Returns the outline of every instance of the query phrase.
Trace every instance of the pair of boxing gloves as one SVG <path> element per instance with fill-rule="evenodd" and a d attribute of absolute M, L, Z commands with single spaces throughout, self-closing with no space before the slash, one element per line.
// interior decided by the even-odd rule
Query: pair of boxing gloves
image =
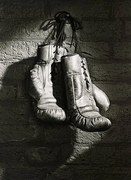
<path fill-rule="evenodd" d="M 90 75 L 88 69 L 87 63 L 85 58 L 83 58 L 78 54 L 68 54 L 66 48 L 62 47 L 57 47 L 51 43 L 47 45 L 42 45 L 38 47 L 37 61 L 33 68 L 30 72 L 30 82 L 29 93 L 33 100 L 33 104 L 35 112 L 37 118 L 45 122 L 68 122 L 73 125 L 85 131 L 95 132 L 96 131 L 103 131 L 108 129 L 112 126 L 110 120 L 100 114 L 99 107 L 106 111 L 108 110 L 110 103 L 108 98 L 106 94 L 95 85 L 91 81 Z"/>

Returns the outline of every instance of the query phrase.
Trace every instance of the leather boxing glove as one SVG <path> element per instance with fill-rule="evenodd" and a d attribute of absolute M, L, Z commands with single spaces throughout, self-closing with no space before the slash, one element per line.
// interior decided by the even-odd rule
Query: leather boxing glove
<path fill-rule="evenodd" d="M 66 117 L 64 109 L 65 104 L 64 99 L 65 96 L 62 87 L 63 87 L 63 83 L 61 73 L 60 65 L 61 56 L 65 55 L 67 53 L 65 48 L 61 47 L 57 48 L 57 54 L 56 51 L 56 47 L 52 44 L 48 44 L 50 45 L 43 45 L 38 47 L 37 63 L 35 64 L 33 68 L 30 72 L 30 84 L 29 93 L 33 98 L 33 102 L 35 113 L 38 119 L 40 119 L 44 121 L 50 121 L 52 122 L 56 121 L 60 122 L 65 121 Z"/>
<path fill-rule="evenodd" d="M 86 65 L 82 58 L 77 54 L 72 54 L 74 55 L 69 55 L 63 56 L 61 61 L 62 63 L 63 71 L 65 80 L 66 92 L 67 99 L 68 113 L 68 117 L 69 121 L 77 127 L 85 131 L 91 131 L 93 132 L 98 131 L 102 131 L 106 130 L 110 128 L 111 124 L 110 120 L 100 115 L 99 110 L 99 109 L 96 105 L 95 98 L 94 100 L 93 93 L 93 87 L 94 87 L 89 76 L 89 73 L 85 67 L 86 67 Z M 96 93 L 96 88 L 95 91 Z"/>

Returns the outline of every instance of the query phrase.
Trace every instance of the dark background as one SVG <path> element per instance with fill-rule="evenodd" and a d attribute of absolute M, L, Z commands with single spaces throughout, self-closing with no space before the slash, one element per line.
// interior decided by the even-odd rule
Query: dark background
<path fill-rule="evenodd" d="M 64 1 L 56 0 L 0 0 L 0 179 L 3 180 L 131 180 L 131 120 L 131 84 L 130 80 L 131 74 L 131 0 L 74 0 L 68 0 Z M 79 43 L 83 52 L 83 56 L 86 57 L 93 82 L 105 92 L 110 97 L 111 105 L 109 111 L 104 115 L 112 121 L 112 128 L 106 132 L 100 133 L 92 133 L 84 132 L 68 125 L 48 124 L 41 124 L 34 116 L 27 90 L 27 82 L 29 70 L 35 61 L 37 46 L 42 43 L 49 33 L 38 30 L 42 22 L 47 19 L 53 17 L 56 12 L 62 10 L 68 11 L 82 22 L 84 28 L 79 33 Z"/>

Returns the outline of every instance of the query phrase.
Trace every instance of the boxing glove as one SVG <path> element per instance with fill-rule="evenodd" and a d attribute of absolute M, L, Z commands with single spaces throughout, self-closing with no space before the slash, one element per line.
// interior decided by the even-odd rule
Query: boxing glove
<path fill-rule="evenodd" d="M 56 122 L 54 121 L 60 122 L 65 121 L 66 117 L 64 109 L 66 103 L 65 102 L 64 98 L 65 98 L 63 86 L 63 82 L 61 72 L 61 63 L 60 65 L 61 56 L 65 55 L 67 53 L 65 48 L 63 47 L 59 47 L 56 50 L 56 46 L 52 44 L 48 44 L 50 45 L 43 45 L 38 47 L 37 60 L 37 61 L 33 68 L 30 72 L 30 84 L 29 93 L 30 95 L 33 99 L 33 104 L 36 116 L 39 119 L 45 121 Z"/>
<path fill-rule="evenodd" d="M 96 93 L 97 89 L 93 85 L 89 76 L 89 72 L 87 70 L 85 62 L 78 54 L 72 54 L 74 55 L 69 55 L 63 56 L 61 61 L 62 63 L 64 78 L 65 79 L 66 93 L 67 99 L 68 113 L 67 117 L 70 122 L 77 127 L 85 131 L 95 132 L 96 131 L 102 131 L 106 130 L 110 128 L 111 124 L 110 120 L 100 115 L 99 109 L 97 106 L 93 95 L 97 97 L 98 93 L 99 92 Z M 96 98 L 101 103 L 100 98 Z M 93 87 L 95 89 L 93 94 Z"/>

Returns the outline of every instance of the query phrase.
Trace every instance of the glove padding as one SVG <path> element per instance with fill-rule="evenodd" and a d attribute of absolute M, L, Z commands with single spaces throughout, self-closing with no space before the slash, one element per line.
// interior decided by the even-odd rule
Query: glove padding
<path fill-rule="evenodd" d="M 109 109 L 110 103 L 108 96 L 99 88 L 94 84 L 92 83 L 89 72 L 86 59 L 84 58 L 80 58 L 82 59 L 81 63 L 82 71 L 83 78 L 85 79 L 87 83 L 86 82 L 87 88 L 88 89 L 90 88 L 90 91 L 92 91 L 92 94 L 95 100 L 99 107 L 105 111 L 107 111 Z M 89 85 L 90 83 L 90 86 Z"/>
<path fill-rule="evenodd" d="M 100 109 L 101 108 L 105 111 L 107 111 L 109 109 L 110 103 L 108 96 L 99 88 L 94 84 L 93 85 L 93 96 L 96 101 L 98 105 L 99 107 L 100 105 Z"/>

